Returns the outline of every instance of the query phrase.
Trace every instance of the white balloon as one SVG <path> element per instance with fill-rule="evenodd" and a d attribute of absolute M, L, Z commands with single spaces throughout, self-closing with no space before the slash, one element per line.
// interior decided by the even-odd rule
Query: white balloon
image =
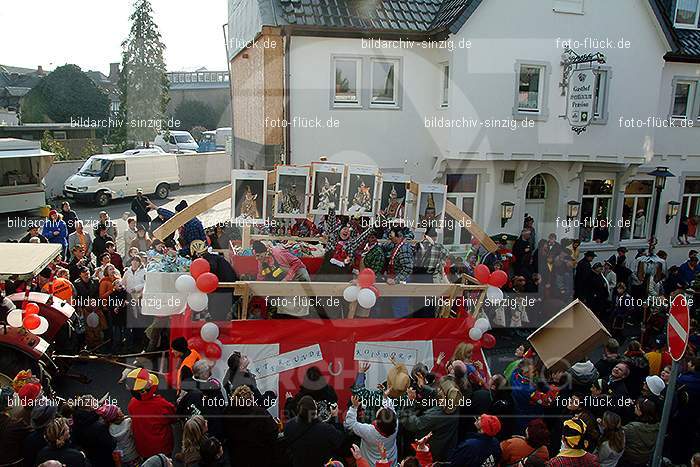
<path fill-rule="evenodd" d="M 86 323 L 88 327 L 92 328 L 96 328 L 99 324 L 100 320 L 99 321 L 99 316 L 94 312 L 92 312 L 87 315 L 86 319 Z"/>
<path fill-rule="evenodd" d="M 352 285 L 346 288 L 343 292 L 343 296 L 345 300 L 349 302 L 353 302 L 357 300 L 360 289 L 358 286 Z"/>
<path fill-rule="evenodd" d="M 39 316 L 40 321 L 40 325 L 36 329 L 30 330 L 31 333 L 36 335 L 40 335 L 47 331 L 49 328 L 49 323 L 47 319 L 42 316 Z"/>
<path fill-rule="evenodd" d="M 10 326 L 18 328 L 23 326 L 23 322 L 22 309 L 17 308 L 9 312 L 7 316 L 7 321 Z"/>
<path fill-rule="evenodd" d="M 472 340 L 476 341 L 480 340 L 483 335 L 483 331 L 480 328 L 476 327 L 472 327 L 469 331 L 469 336 Z"/>
<path fill-rule="evenodd" d="M 202 311 L 206 309 L 208 305 L 208 299 L 207 294 L 200 292 L 193 292 L 188 295 L 187 300 L 188 304 L 192 310 L 197 312 Z"/>
<path fill-rule="evenodd" d="M 495 304 L 499 301 L 503 299 L 503 293 L 501 289 L 494 286 L 489 286 L 486 293 L 487 299 L 492 303 L 490 304 Z"/>
<path fill-rule="evenodd" d="M 210 322 L 206 322 L 202 327 L 200 333 L 202 339 L 206 342 L 214 342 L 218 339 L 219 333 L 219 328 L 217 324 Z"/>
<path fill-rule="evenodd" d="M 358 303 L 361 307 L 366 308 L 370 308 L 374 306 L 376 302 L 376 298 L 377 298 L 375 294 L 372 290 L 368 288 L 364 288 L 359 291 L 357 298 Z"/>
<path fill-rule="evenodd" d="M 484 332 L 488 331 L 491 327 L 488 319 L 483 317 L 476 320 L 474 326 L 480 329 Z"/>
<path fill-rule="evenodd" d="M 197 291 L 196 282 L 192 276 L 188 274 L 182 274 L 176 279 L 175 283 L 175 287 L 177 291 L 181 293 L 186 294 L 192 293 Z"/>

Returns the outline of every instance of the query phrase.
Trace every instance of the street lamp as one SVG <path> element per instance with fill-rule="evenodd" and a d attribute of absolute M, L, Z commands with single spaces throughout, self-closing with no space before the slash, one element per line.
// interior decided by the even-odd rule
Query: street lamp
<path fill-rule="evenodd" d="M 667 178 L 676 176 L 670 172 L 667 167 L 658 167 L 653 171 L 647 174 L 655 177 L 656 196 L 654 210 L 652 221 L 651 238 L 655 238 L 660 205 L 661 193 L 665 186 Z"/>
<path fill-rule="evenodd" d="M 572 200 L 567 203 L 567 219 L 571 220 L 578 217 L 579 213 L 580 205 L 581 203 L 577 201 L 573 200 Z"/>
<path fill-rule="evenodd" d="M 501 203 L 501 228 L 505 227 L 507 221 L 513 217 L 513 213 L 515 204 L 509 201 L 505 201 Z"/>
<path fill-rule="evenodd" d="M 666 223 L 667 224 L 677 215 L 679 211 L 680 203 L 676 201 L 669 201 L 667 206 Z"/>

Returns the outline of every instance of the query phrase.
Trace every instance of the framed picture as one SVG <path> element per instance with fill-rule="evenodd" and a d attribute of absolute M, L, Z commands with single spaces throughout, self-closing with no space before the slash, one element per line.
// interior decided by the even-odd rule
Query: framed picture
<path fill-rule="evenodd" d="M 349 166 L 347 172 L 347 178 L 344 193 L 344 214 L 349 215 L 354 215 L 367 216 L 371 217 L 375 215 L 375 201 L 378 196 L 378 169 L 375 167 L 357 166 Z"/>
<path fill-rule="evenodd" d="M 341 194 L 344 184 L 345 166 L 340 164 L 321 164 L 312 164 L 313 175 L 312 184 L 312 196 L 311 213 L 322 215 L 327 214 L 329 209 L 334 209 L 339 213 L 341 208 Z"/>
<path fill-rule="evenodd" d="M 276 189 L 277 193 L 274 204 L 274 216 L 280 218 L 298 218 L 305 217 L 307 213 L 307 208 L 306 191 L 308 186 L 309 172 L 309 167 L 278 166 L 276 172 Z"/>
<path fill-rule="evenodd" d="M 426 229 L 430 227 L 437 229 L 442 229 L 444 220 L 444 210 L 446 202 L 447 186 L 435 184 L 420 184 L 416 207 L 416 228 L 421 229 Z"/>
<path fill-rule="evenodd" d="M 387 220 L 398 220 L 405 221 L 406 215 L 406 201 L 408 189 L 407 188 L 411 181 L 409 176 L 402 174 L 383 174 L 381 182 L 381 191 L 379 213 L 384 216 Z"/>
<path fill-rule="evenodd" d="M 259 170 L 232 170 L 232 197 L 231 195 L 232 205 L 231 212 L 234 219 L 241 220 L 252 223 L 261 223 L 265 221 L 266 215 L 267 172 Z"/>

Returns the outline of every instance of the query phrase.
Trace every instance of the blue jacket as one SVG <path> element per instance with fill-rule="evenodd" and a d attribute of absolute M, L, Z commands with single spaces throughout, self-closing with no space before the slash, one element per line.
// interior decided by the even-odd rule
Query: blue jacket
<path fill-rule="evenodd" d="M 182 244 L 183 250 L 186 250 L 186 253 L 189 254 L 189 245 L 194 240 L 198 240 L 207 241 L 206 235 L 201 221 L 195 217 L 184 224 Z M 175 215 L 175 213 L 164 208 L 158 208 L 157 213 L 163 217 L 166 221 Z"/>
<path fill-rule="evenodd" d="M 692 270 L 688 261 L 684 262 L 679 268 L 679 273 L 680 277 L 686 284 L 690 285 L 693 281 L 697 273 L 700 272 L 700 265 L 695 268 L 696 269 Z"/>
<path fill-rule="evenodd" d="M 67 245 L 68 234 L 67 227 L 64 221 L 60 220 L 54 221 L 47 219 L 43 226 L 42 233 L 48 240 L 51 243 L 60 244 L 66 247 Z M 54 235 L 54 232 L 58 232 L 58 235 Z"/>
<path fill-rule="evenodd" d="M 452 452 L 449 459 L 450 465 L 464 467 L 489 467 L 499 465 L 501 454 L 500 444 L 497 438 L 480 433 L 471 434 L 456 447 Z"/>

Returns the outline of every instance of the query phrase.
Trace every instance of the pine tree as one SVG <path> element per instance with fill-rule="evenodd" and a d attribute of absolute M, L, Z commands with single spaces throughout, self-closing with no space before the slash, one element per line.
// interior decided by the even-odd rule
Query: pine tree
<path fill-rule="evenodd" d="M 165 46 L 162 41 L 158 28 L 152 17 L 152 8 L 149 0 L 135 0 L 134 10 L 130 17 L 131 25 L 129 36 L 122 44 L 122 64 L 119 81 L 120 107 L 118 115 L 119 127 L 115 134 L 115 142 L 122 151 L 134 143 L 144 145 L 155 138 L 158 126 L 165 121 L 166 110 L 169 100 L 169 86 L 164 59 Z"/>

